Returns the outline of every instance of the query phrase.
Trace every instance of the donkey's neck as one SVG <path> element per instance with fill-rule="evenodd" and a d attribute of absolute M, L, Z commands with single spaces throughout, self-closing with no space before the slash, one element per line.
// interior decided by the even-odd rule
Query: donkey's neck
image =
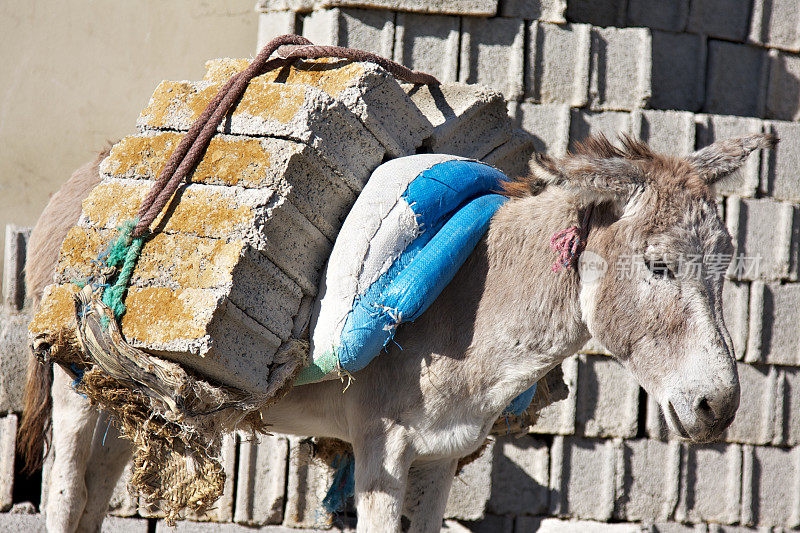
<path fill-rule="evenodd" d="M 548 189 L 536 196 L 510 199 L 495 215 L 486 239 L 486 276 L 476 318 L 475 334 L 471 351 L 484 360 L 496 362 L 499 366 L 492 374 L 494 381 L 491 388 L 498 391 L 497 402 L 504 403 L 503 395 L 516 395 L 538 380 L 550 369 L 579 348 L 588 340 L 589 333 L 581 317 L 579 277 L 574 269 L 553 272 L 552 266 L 559 257 L 550 247 L 551 236 L 557 231 L 580 224 L 578 209 L 574 196 L 559 189 Z"/>

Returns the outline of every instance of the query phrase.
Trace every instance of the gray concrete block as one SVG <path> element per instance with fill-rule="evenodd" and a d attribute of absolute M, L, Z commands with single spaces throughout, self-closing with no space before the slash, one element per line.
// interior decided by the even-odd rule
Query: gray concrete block
<path fill-rule="evenodd" d="M 712 37 L 741 42 L 747 37 L 750 12 L 750 2 L 738 0 L 704 0 L 700 2 L 691 2 L 687 28 L 687 32 L 707 35 Z"/>
<path fill-rule="evenodd" d="M 708 50 L 708 68 L 705 103 L 703 108 L 705 112 L 721 114 L 763 117 L 768 76 L 769 70 L 766 50 L 753 46 L 709 39 Z"/>
<path fill-rule="evenodd" d="M 755 282 L 751 285 L 750 308 L 750 323 L 745 361 L 789 365 L 800 365 L 800 331 L 797 327 L 797 311 L 800 307 L 800 284 L 788 284 Z"/>
<path fill-rule="evenodd" d="M 469 521 L 445 520 L 440 533 L 513 533 L 514 529 L 514 516 L 509 516 L 487 515 L 482 519 L 477 521 Z"/>
<path fill-rule="evenodd" d="M 28 324 L 30 320 L 30 316 L 26 314 L 10 314 L 0 311 L 0 413 L 13 412 L 21 412 L 23 408 L 23 396 L 26 379 L 29 353 L 28 344 Z"/>
<path fill-rule="evenodd" d="M 10 312 L 18 312 L 22 310 L 25 304 L 25 293 L 24 268 L 27 242 L 32 228 L 13 225 L 6 225 L 5 232 L 3 260 L 2 303 L 6 310 Z"/>
<path fill-rule="evenodd" d="M 524 436 L 520 438 L 506 437 L 498 439 L 494 447 L 494 458 L 491 475 L 491 496 L 487 504 L 487 513 L 506 515 L 547 514 L 549 506 L 549 449 L 545 442 L 531 436 Z"/>
<path fill-rule="evenodd" d="M 763 192 L 776 198 L 796 202 L 800 201 L 800 179 L 797 174 L 800 166 L 800 124 L 785 122 L 770 121 L 765 123 L 765 131 L 778 135 L 781 140 L 775 148 L 761 154 L 761 188 Z"/>
<path fill-rule="evenodd" d="M 18 514 L 4 513 L 0 515 L 0 533 L 46 533 L 45 517 L 41 514 Z"/>
<path fill-rule="evenodd" d="M 778 390 L 781 379 L 780 372 L 777 367 L 769 365 L 752 365 L 738 362 L 737 366 L 741 391 L 741 401 L 734 420 L 730 427 L 725 431 L 724 441 L 761 445 L 770 443 L 778 437 L 782 424 L 782 413 L 775 408 L 780 395 Z"/>
<path fill-rule="evenodd" d="M 124 517 L 131 517 L 137 514 L 139 507 L 139 500 L 138 495 L 132 493 L 128 490 L 128 486 L 132 473 L 132 462 L 129 462 L 126 466 L 112 493 L 109 503 L 108 511 L 109 515 Z"/>
<path fill-rule="evenodd" d="M 223 491 L 220 497 L 215 503 L 213 508 L 202 514 L 191 512 L 187 514 L 186 518 L 193 521 L 212 522 L 230 522 L 233 518 L 235 484 L 236 480 L 236 435 L 232 433 L 225 433 L 222 438 L 220 454 L 220 461 L 225 473 L 225 481 L 223 487 Z"/>
<path fill-rule="evenodd" d="M 727 273 L 730 278 L 741 280 L 749 280 L 764 279 L 769 280 L 782 279 L 797 280 L 798 234 L 798 209 L 793 204 L 766 199 L 743 199 L 732 196 L 726 200 L 726 222 L 736 250 Z"/>
<path fill-rule="evenodd" d="M 456 81 L 458 73 L 458 61 L 459 33 L 460 23 L 458 17 L 425 15 L 406 13 L 397 14 L 393 56 L 395 60 L 410 68 L 432 74 L 441 82 Z"/>
<path fill-rule="evenodd" d="M 589 106 L 595 110 L 629 110 L 646 106 L 651 96 L 651 81 L 652 45 L 650 32 L 643 28 L 592 28 L 591 33 L 591 63 L 589 87 Z"/>
<path fill-rule="evenodd" d="M 651 148 L 657 152 L 675 156 L 685 156 L 693 152 L 695 147 L 695 125 L 694 116 L 691 112 L 673 111 L 635 110 L 631 115 L 633 135 L 648 143 Z"/>
<path fill-rule="evenodd" d="M 534 135 L 534 151 L 542 153 L 546 153 L 552 156 L 562 156 L 566 154 L 569 141 L 570 119 L 570 109 L 568 104 L 560 104 L 538 105 L 525 102 L 515 105 L 514 115 L 515 125 Z"/>
<path fill-rule="evenodd" d="M 639 385 L 627 369 L 614 360 L 606 356 L 588 355 L 580 355 L 578 369 L 577 400 L 575 431 L 577 435 L 596 437 L 634 437 L 637 430 Z"/>
<path fill-rule="evenodd" d="M 322 502 L 329 488 L 333 478 L 333 471 L 328 466 L 313 458 L 313 447 L 309 441 L 291 437 L 289 441 L 289 453 L 286 502 L 284 510 L 284 525 L 295 528 L 299 527 L 328 529 L 331 525 L 333 519 L 322 506 Z"/>
<path fill-rule="evenodd" d="M 626 133 L 630 134 L 632 127 L 630 114 L 625 112 L 610 111 L 600 112 L 589 112 L 572 108 L 570 122 L 570 148 L 572 148 L 576 142 L 580 142 L 591 135 L 603 134 L 611 139 L 615 139 L 621 134 Z"/>
<path fill-rule="evenodd" d="M 272 435 L 242 435 L 242 439 L 239 443 L 239 458 L 236 484 L 237 488 L 234 517 L 235 522 L 248 525 L 281 524 L 285 497 L 288 450 L 288 440 L 284 437 Z"/>
<path fill-rule="evenodd" d="M 646 432 L 648 437 L 652 439 L 663 440 L 668 440 L 671 436 L 663 413 L 660 406 L 656 400 L 652 395 L 647 394 L 645 407 L 646 411 Z"/>
<path fill-rule="evenodd" d="M 15 446 L 18 420 L 16 415 L 10 414 L 0 419 L 0 510 L 5 511 L 11 508 L 13 501 L 13 492 L 15 464 Z"/>
<path fill-rule="evenodd" d="M 530 174 L 530 164 L 534 149 L 535 137 L 522 129 L 515 129 L 510 140 L 504 144 L 496 148 L 491 152 L 482 158 L 482 161 L 491 165 L 499 169 L 510 177 L 526 176 Z"/>
<path fill-rule="evenodd" d="M 550 506 L 550 514 L 563 517 L 571 517 L 607 521 L 612 517 L 614 506 L 616 481 L 615 474 L 618 461 L 622 451 L 622 441 L 618 439 L 602 440 L 555 436 L 551 450 L 550 487 L 551 491 Z"/>
<path fill-rule="evenodd" d="M 285 10 L 308 12 L 318 9 L 332 7 L 364 7 L 426 13 L 438 13 L 464 15 L 493 16 L 497 13 L 497 0 L 442 0 L 434 2 L 427 0 L 259 0 L 256 5 L 256 11 Z"/>
<path fill-rule="evenodd" d="M 651 525 L 650 533 L 708 533 L 708 524 L 682 524 L 674 522 L 661 522 L 659 523 L 655 523 Z"/>
<path fill-rule="evenodd" d="M 790 449 L 761 446 L 744 446 L 742 456 L 742 469 L 741 524 L 751 526 L 785 526 L 789 528 L 797 528 L 800 524 L 800 447 Z"/>
<path fill-rule="evenodd" d="M 494 448 L 499 444 L 491 440 L 489 444 L 485 449 L 480 457 L 463 467 L 461 471 L 453 481 L 449 495 L 444 517 L 470 521 L 476 521 L 484 518 L 488 501 L 492 495 L 493 487 L 489 480 L 492 479 Z"/>
<path fill-rule="evenodd" d="M 674 32 L 682 32 L 686 27 L 689 14 L 689 0 L 665 0 L 658 2 L 651 2 L 647 0 L 628 0 L 627 26 L 644 27 Z"/>
<path fill-rule="evenodd" d="M 418 86 L 407 84 L 402 85 L 411 98 L 433 127 L 433 135 L 424 141 L 424 147 L 434 153 L 445 153 L 478 159 L 482 159 L 493 150 L 510 140 L 512 135 L 512 122 L 507 113 L 506 104 L 501 94 L 480 86 L 473 86 L 457 83 L 445 83 L 438 86 Z"/>
<path fill-rule="evenodd" d="M 563 378 L 569 389 L 569 393 L 567 398 L 549 405 L 540 411 L 535 424 L 531 429 L 531 433 L 570 435 L 575 432 L 575 425 L 577 402 L 578 356 L 571 356 L 562 362 Z"/>
<path fill-rule="evenodd" d="M 667 109 L 697 111 L 702 107 L 705 97 L 706 69 L 706 37 L 702 35 L 680 34 L 658 31 L 652 31 L 652 56 L 651 73 L 652 95 L 649 103 L 651 107 L 658 109 Z"/>
<path fill-rule="evenodd" d="M 623 441 L 622 460 L 618 474 L 621 480 L 616 502 L 615 517 L 624 521 L 639 521 L 648 522 L 669 520 L 678 501 L 681 451 L 678 441 L 663 442 L 644 439 Z"/>
<path fill-rule="evenodd" d="M 317 45 L 330 45 L 347 47 L 370 51 L 382 57 L 392 58 L 394 43 L 394 27 L 395 13 L 391 11 L 368 9 L 335 8 L 326 10 L 317 10 L 313 11 L 303 18 L 303 35 Z"/>
<path fill-rule="evenodd" d="M 566 19 L 573 22 L 588 23 L 597 26 L 624 26 L 626 21 L 626 15 L 628 0 L 570 0 L 567 5 L 566 14 Z"/>
<path fill-rule="evenodd" d="M 506 99 L 513 100 L 521 98 L 523 89 L 524 31 L 524 20 L 516 18 L 498 18 L 486 19 L 466 17 L 462 19 L 461 32 L 459 82 L 484 85 L 503 93 Z"/>
<path fill-rule="evenodd" d="M 765 114 L 767 118 L 779 119 L 793 121 L 800 119 L 800 55 L 774 50 L 769 50 L 769 76 Z"/>
<path fill-rule="evenodd" d="M 260 51 L 270 40 L 281 35 L 288 34 L 297 34 L 300 27 L 298 23 L 298 15 L 295 11 L 283 10 L 269 10 L 265 11 L 259 11 L 258 16 L 257 51 Z M 316 43 L 320 45 L 326 43 Z"/>
<path fill-rule="evenodd" d="M 546 104 L 555 103 L 564 103 L 576 107 L 585 106 L 588 100 L 588 93 L 590 58 L 590 26 L 583 24 L 573 24 L 559 25 L 534 21 L 529 24 L 526 69 L 524 75 L 524 99 L 538 103 Z"/>
<path fill-rule="evenodd" d="M 147 533 L 149 530 L 149 525 L 147 519 L 135 518 L 107 517 L 103 521 L 100 529 L 101 533 Z"/>
<path fill-rule="evenodd" d="M 737 282 L 726 278 L 723 283 L 722 300 L 724 321 L 733 343 L 734 356 L 738 360 L 743 360 L 746 351 L 749 325 L 749 284 L 744 282 Z"/>
<path fill-rule="evenodd" d="M 530 533 L 532 532 L 543 533 L 643 533 L 649 530 L 647 527 L 639 524 L 623 523 L 607 523 L 585 520 L 563 520 L 555 518 L 539 517 L 525 517 L 517 517 L 515 533 Z"/>
<path fill-rule="evenodd" d="M 565 23 L 566 19 L 564 15 L 567 7 L 567 0 L 504 0 L 499 7 L 501 16 L 520 18 L 528 20 L 538 20 L 556 23 Z"/>
<path fill-rule="evenodd" d="M 774 444 L 782 444 L 790 446 L 797 446 L 800 442 L 800 368 L 794 367 L 786 367 L 781 370 L 782 381 L 779 381 L 777 388 L 778 392 L 783 394 L 776 403 L 776 409 L 778 412 L 776 416 L 780 431 L 780 440 L 775 439 Z"/>
<path fill-rule="evenodd" d="M 760 119 L 727 115 L 697 115 L 697 149 L 702 148 L 715 142 L 734 137 L 744 136 L 764 131 L 764 123 Z M 735 195 L 749 197 L 754 196 L 759 186 L 759 176 L 763 152 L 759 150 L 749 156 L 744 164 L 738 171 L 713 185 L 717 195 Z"/>
<path fill-rule="evenodd" d="M 696 523 L 711 522 L 726 524 L 735 524 L 739 521 L 742 472 L 742 453 L 741 446 L 737 444 L 722 444 L 692 445 L 682 444 L 681 477 L 681 488 L 679 501 L 674 514 L 675 521 Z"/>
<path fill-rule="evenodd" d="M 749 40 L 772 47 L 796 52 L 800 51 L 800 4 L 792 0 L 754 0 L 750 25 Z"/>

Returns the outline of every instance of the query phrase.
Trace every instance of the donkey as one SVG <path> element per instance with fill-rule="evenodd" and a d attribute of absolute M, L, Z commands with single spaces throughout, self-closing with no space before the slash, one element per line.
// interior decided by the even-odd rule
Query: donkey
<path fill-rule="evenodd" d="M 624 136 L 619 147 L 603 137 L 590 137 L 561 159 L 537 155 L 531 176 L 510 181 L 503 188 L 509 199 L 495 214 L 486 235 L 438 299 L 419 319 L 398 329 L 394 344 L 357 375 L 343 395 L 340 382 L 330 381 L 294 387 L 280 401 L 262 411 L 263 418 L 277 432 L 338 438 L 352 444 L 355 457 L 355 492 L 359 531 L 400 531 L 401 515 L 409 517 L 411 531 L 439 531 L 457 460 L 477 450 L 508 403 L 593 337 L 612 353 L 659 403 L 673 432 L 690 441 L 705 442 L 717 438 L 732 421 L 739 404 L 739 386 L 731 340 L 723 321 L 721 296 L 724 268 L 712 268 L 708 258 L 730 258 L 734 247 L 717 210 L 712 185 L 735 171 L 753 150 L 774 146 L 776 137 L 758 134 L 718 142 L 682 158 L 659 155 L 642 143 Z M 48 528 L 59 531 L 98 530 L 112 487 L 130 454 L 130 447 L 111 430 L 103 447 L 100 442 L 107 425 L 70 389 L 66 375 L 56 368 L 53 389 L 53 446 L 55 454 L 46 511 Z M 568 256 L 565 269 L 553 268 L 558 258 L 551 248 L 551 235 L 576 226 L 583 244 L 573 250 L 606 268 L 591 270 Z M 30 238 L 56 243 L 66 232 L 66 225 L 53 224 L 54 210 L 66 208 L 49 206 Z M 33 294 L 49 281 L 55 259 L 32 250 L 31 260 L 42 279 L 28 279 Z M 74 185 L 65 201 L 79 201 L 97 180 L 95 176 Z M 38 429 L 26 417 L 22 429 L 29 441 Z M 33 379 L 27 391 L 33 398 L 47 393 Z M 685 258 L 702 258 L 699 264 L 687 269 Z M 96 174 L 96 164 L 85 172 Z M 632 267 L 621 275 L 620 266 Z"/>

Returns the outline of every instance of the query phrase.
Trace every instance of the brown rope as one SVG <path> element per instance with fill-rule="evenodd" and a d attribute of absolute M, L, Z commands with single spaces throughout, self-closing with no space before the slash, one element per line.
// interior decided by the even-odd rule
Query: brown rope
<path fill-rule="evenodd" d="M 245 70 L 233 75 L 218 92 L 175 149 L 145 198 L 137 215 L 138 220 L 131 237 L 141 237 L 149 233 L 150 226 L 170 200 L 185 177 L 192 172 L 200 161 L 211 139 L 216 133 L 219 125 L 232 106 L 240 99 L 250 81 L 263 72 L 270 56 L 277 50 L 280 57 L 286 59 L 331 57 L 376 63 L 402 81 L 418 84 L 439 84 L 438 80 L 431 75 L 409 69 L 395 62 L 365 51 L 333 46 L 316 46 L 307 39 L 297 35 L 282 35 L 271 40 Z"/>

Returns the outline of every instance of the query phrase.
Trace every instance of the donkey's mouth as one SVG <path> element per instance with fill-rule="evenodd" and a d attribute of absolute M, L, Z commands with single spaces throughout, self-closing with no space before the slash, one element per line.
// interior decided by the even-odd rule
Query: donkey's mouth
<path fill-rule="evenodd" d="M 667 402 L 667 415 L 673 429 L 678 432 L 681 437 L 688 440 L 692 440 L 692 438 L 681 423 L 679 418 L 676 412 L 674 407 L 671 402 Z"/>

